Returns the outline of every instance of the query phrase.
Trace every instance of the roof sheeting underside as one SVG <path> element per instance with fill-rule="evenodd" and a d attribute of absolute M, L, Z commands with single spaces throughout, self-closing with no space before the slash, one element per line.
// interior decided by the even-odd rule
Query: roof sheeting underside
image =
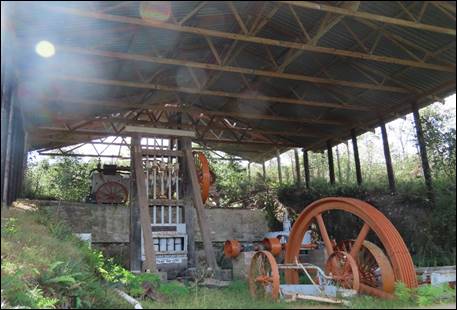
<path fill-rule="evenodd" d="M 33 136 L 33 129 L 40 126 L 65 128 L 66 124 L 118 112 L 128 112 L 126 108 L 69 105 L 58 98 L 96 100 L 137 102 L 148 90 L 135 87 L 114 86 L 49 78 L 49 74 L 134 82 L 150 82 L 168 86 L 197 89 L 195 77 L 202 87 L 220 73 L 214 70 L 192 69 L 193 76 L 186 66 L 170 65 L 61 52 L 48 59 L 38 58 L 32 47 L 43 38 L 60 46 L 153 56 L 215 64 L 216 60 L 204 36 L 188 33 L 60 13 L 49 10 L 47 6 L 70 7 L 83 10 L 140 19 L 140 2 L 95 1 L 91 2 L 60 2 L 16 4 L 14 10 L 15 45 L 14 58 L 19 73 L 20 89 L 33 94 L 34 99 L 23 100 L 24 112 L 34 148 L 66 145 L 48 138 Z M 283 97 L 338 104 L 348 104 L 371 109 L 367 111 L 299 105 L 277 102 L 154 90 L 147 99 L 148 103 L 178 102 L 207 111 L 265 114 L 282 118 L 324 120 L 343 123 L 338 125 L 226 116 L 228 121 L 261 131 L 300 132 L 298 136 L 275 134 L 246 135 L 249 141 L 256 137 L 265 142 L 257 145 L 207 142 L 208 146 L 256 161 L 273 156 L 277 148 L 286 150 L 289 145 L 317 149 L 323 148 L 327 139 L 338 140 L 348 136 L 349 129 L 356 128 L 360 134 L 381 119 L 389 119 L 407 112 L 414 96 L 438 88 L 447 83 L 452 85 L 434 95 L 438 96 L 455 92 L 455 72 L 445 72 L 383 62 L 304 51 L 285 68 L 284 73 L 404 88 L 410 93 L 403 93 L 307 82 L 295 80 L 225 72 L 206 87 L 211 90 L 262 96 Z M 455 36 L 346 16 L 340 19 L 317 42 L 317 46 L 364 53 L 375 45 L 372 54 L 455 67 Z M 278 10 L 260 30 L 249 33 L 258 37 L 293 42 L 304 42 L 305 38 L 289 6 L 278 2 L 248 2 L 234 2 L 237 12 L 250 32 L 259 14 L 266 16 L 278 6 Z M 289 48 L 239 41 L 237 48 L 243 47 L 228 65 L 238 67 L 276 71 L 272 57 L 279 67 L 290 55 Z M 227 2 L 209 2 L 183 24 L 187 26 L 236 33 L 243 32 Z M 440 9 L 430 3 L 422 14 L 422 2 L 403 1 L 404 5 L 412 16 L 422 15 L 421 23 L 455 29 L 455 22 Z M 302 24 L 311 37 L 320 31 L 324 19 L 334 20 L 338 15 L 297 7 L 293 7 Z M 360 3 L 359 11 L 410 20 L 408 14 L 395 2 L 364 1 Z M 166 22 L 180 21 L 196 8 L 201 2 L 171 2 L 172 17 Z M 220 56 L 224 58 L 233 40 L 211 37 L 211 41 Z M 225 139 L 234 139 L 233 131 L 206 133 Z M 391 115 L 393 108 L 402 105 L 406 108 Z M 51 103 L 37 100 L 42 97 L 54 98 Z M 341 6 L 342 2 L 327 2 L 328 5 Z M 431 103 L 434 98 L 428 98 L 424 104 Z M 437 57 L 432 54 L 444 48 Z M 176 119 L 171 112 L 169 121 Z M 445 2 L 454 7 L 456 2 Z M 79 142 L 81 138 L 74 137 L 74 142 Z"/>

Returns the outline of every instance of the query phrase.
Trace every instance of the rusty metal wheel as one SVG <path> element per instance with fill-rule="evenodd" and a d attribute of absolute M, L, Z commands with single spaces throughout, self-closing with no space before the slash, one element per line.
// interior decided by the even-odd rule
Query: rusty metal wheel
<path fill-rule="evenodd" d="M 237 240 L 226 240 L 224 244 L 224 255 L 228 258 L 236 258 L 240 253 L 242 249 L 242 247 L 239 241 Z"/>
<path fill-rule="evenodd" d="M 334 251 L 328 258 L 326 264 L 326 273 L 331 276 L 336 283 L 340 286 L 347 289 L 351 289 L 359 291 L 360 287 L 360 277 L 358 267 L 353 257 L 346 252 L 342 251 Z"/>
<path fill-rule="evenodd" d="M 197 174 L 200 186 L 201 192 L 202 202 L 205 204 L 209 196 L 209 192 L 211 184 L 211 179 L 212 179 L 208 161 L 206 157 L 203 152 L 194 152 L 194 156 L 196 164 Z"/>
<path fill-rule="evenodd" d="M 395 286 L 395 280 L 393 270 L 388 258 L 379 246 L 369 241 L 365 240 L 363 243 L 358 255 L 354 258 L 358 266 L 361 283 L 370 287 L 380 289 L 389 294 L 393 294 Z M 355 240 L 344 240 L 338 243 L 335 249 L 341 251 L 350 252 L 354 244 Z"/>
<path fill-rule="evenodd" d="M 279 295 L 280 285 L 279 269 L 275 259 L 271 253 L 267 251 L 259 251 L 254 254 L 251 261 L 248 278 L 250 292 L 252 297 L 257 298 L 266 298 L 270 297 L 274 300 L 278 299 Z"/>
<path fill-rule="evenodd" d="M 265 247 L 265 249 L 269 251 L 272 255 L 277 256 L 281 254 L 282 250 L 282 246 L 278 238 L 264 238 L 262 242 Z"/>
<path fill-rule="evenodd" d="M 326 250 L 329 256 L 334 252 L 334 246 L 331 241 L 322 214 L 334 211 L 342 211 L 353 215 L 363 222 L 363 226 L 356 237 L 349 253 L 353 258 L 357 258 L 364 242 L 369 232 L 372 231 L 379 240 L 386 252 L 386 255 L 392 267 L 395 281 L 403 282 L 408 288 L 417 287 L 417 282 L 415 268 L 410 254 L 402 238 L 391 222 L 379 211 L 374 207 L 367 203 L 356 199 L 339 197 L 331 197 L 318 200 L 305 208 L 299 216 L 293 226 L 291 231 L 285 256 L 285 263 L 294 263 L 299 254 L 301 243 L 305 233 L 313 221 L 317 222 L 322 239 L 324 242 Z M 383 289 L 368 286 L 361 282 L 360 290 L 377 296 L 388 297 Z M 298 284 L 298 273 L 294 270 L 287 270 L 285 275 L 286 283 L 291 284 Z"/>
<path fill-rule="evenodd" d="M 113 204 L 126 203 L 128 196 L 128 192 L 124 185 L 120 183 L 114 181 L 110 181 L 101 185 L 97 190 L 95 195 L 97 203 L 102 204 Z"/>

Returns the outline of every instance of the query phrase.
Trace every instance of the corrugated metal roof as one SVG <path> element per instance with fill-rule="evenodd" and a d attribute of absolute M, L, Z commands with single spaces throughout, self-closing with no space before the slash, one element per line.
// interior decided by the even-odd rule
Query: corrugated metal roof
<path fill-rule="evenodd" d="M 297 93 L 305 100 L 350 104 L 373 108 L 374 112 L 366 111 L 341 110 L 216 96 L 204 96 L 166 91 L 149 91 L 145 89 L 64 81 L 47 81 L 45 77 L 48 73 L 134 82 L 142 82 L 155 76 L 154 83 L 172 86 L 198 88 L 188 69 L 184 67 L 80 55 L 59 53 L 52 59 L 46 60 L 37 57 L 30 47 L 40 40 L 47 39 L 59 45 L 96 49 L 107 51 L 164 57 L 208 63 L 217 63 L 204 36 L 53 12 L 42 6 L 72 7 L 92 12 L 96 10 L 118 16 L 141 18 L 139 2 L 96 1 L 92 2 L 65 2 L 19 3 L 15 5 L 14 21 L 18 47 L 15 51 L 16 65 L 29 81 L 38 81 L 42 92 L 51 95 L 55 93 L 74 98 L 105 100 L 134 97 L 138 100 L 147 92 L 153 93 L 148 102 L 180 99 L 185 103 L 193 103 L 207 110 L 264 114 L 295 118 L 320 118 L 347 121 L 350 125 L 377 119 L 380 113 L 387 113 L 386 108 L 410 103 L 407 94 L 281 79 L 246 75 L 252 89 L 248 89 L 239 73 L 219 73 L 213 70 L 191 69 L 201 85 L 217 76 L 216 81 L 206 86 L 211 90 L 279 97 L 297 98 Z M 404 48 L 421 58 L 446 48 L 436 59 L 426 59 L 426 63 L 451 64 L 455 69 L 455 36 L 366 20 L 345 16 L 318 40 L 318 46 L 364 53 L 363 48 L 343 24 L 344 22 L 369 50 L 379 35 L 379 40 L 372 54 L 416 61 Z M 283 72 L 364 83 L 408 88 L 415 93 L 425 92 L 455 79 L 455 73 L 416 68 L 407 68 L 403 65 L 304 51 L 285 68 Z M 264 17 L 280 5 L 278 10 L 256 35 L 261 37 L 284 41 L 304 42 L 304 35 L 288 5 L 272 2 L 233 2 L 241 18 L 249 31 L 261 11 Z M 246 119 L 240 121 L 262 130 L 293 131 L 295 127 L 303 131 L 322 133 L 320 138 L 302 137 L 268 134 L 262 135 L 279 142 L 300 144 L 304 147 L 319 145 L 321 139 L 333 134 L 337 138 L 343 135 L 341 127 L 318 124 L 303 124 L 280 121 Z M 209 2 L 185 22 L 186 26 L 237 33 L 242 31 L 227 2 Z M 275 70 L 268 54 L 270 52 L 279 67 L 290 54 L 287 48 L 276 46 L 264 46 L 255 43 L 239 42 L 242 49 L 229 65 L 255 69 Z M 245 145 L 208 143 L 226 151 L 256 160 L 274 154 L 275 145 Z M 398 3 L 383 1 L 362 1 L 358 11 L 411 20 Z M 294 10 L 303 25 L 312 37 L 318 32 L 326 14 L 332 19 L 337 15 L 293 6 Z M 202 3 L 197 1 L 178 1 L 151 5 L 163 5 L 155 13 L 165 17 L 168 3 L 172 17 L 168 21 L 181 20 Z M 420 22 L 455 29 L 455 21 L 429 2 Z M 53 118 L 39 117 L 34 112 L 45 108 L 44 103 L 36 102 L 28 107 L 28 117 L 38 119 L 41 124 L 51 125 L 57 122 Z M 221 59 L 225 59 L 232 40 L 210 37 Z M 420 14 L 423 2 L 402 1 L 403 5 L 417 18 Z M 111 108 L 101 107 L 83 108 L 90 115 L 115 112 Z M 375 26 L 398 40 L 398 44 L 376 31 Z M 63 104 L 61 111 L 57 101 L 55 110 L 63 114 L 68 113 Z M 337 1 L 324 3 L 328 5 L 341 5 Z M 232 138 L 230 133 L 223 137 Z"/>

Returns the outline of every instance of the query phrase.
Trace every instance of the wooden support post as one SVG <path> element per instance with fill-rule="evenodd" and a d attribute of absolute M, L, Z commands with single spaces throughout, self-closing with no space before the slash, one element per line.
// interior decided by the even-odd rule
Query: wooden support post
<path fill-rule="evenodd" d="M 304 147 L 303 150 L 304 168 L 305 181 L 305 185 L 308 190 L 310 187 L 310 178 L 309 163 L 308 152 Z"/>
<path fill-rule="evenodd" d="M 263 177 L 263 181 L 266 182 L 266 171 L 265 162 L 262 162 Z"/>
<path fill-rule="evenodd" d="M 382 122 L 380 128 L 381 126 L 381 129 L 383 144 L 385 159 L 388 178 L 389 184 L 389 188 L 392 193 L 396 192 L 396 188 L 395 179 L 394 175 L 392 162 L 390 152 L 387 133 L 386 129 L 385 124 L 386 123 Z"/>
<path fill-rule="evenodd" d="M 336 149 L 336 156 L 337 162 L 338 182 L 341 183 L 342 183 L 342 178 L 341 165 L 340 158 L 339 147 L 337 144 Z"/>
<path fill-rule="evenodd" d="M 129 236 L 130 268 L 131 271 L 141 272 L 141 234 L 140 213 L 137 196 L 136 178 L 135 171 L 135 162 L 134 164 L 135 157 L 131 151 L 130 162 L 130 170 L 131 172 L 130 177 L 129 205 L 130 211 L 130 232 Z"/>
<path fill-rule="evenodd" d="M 143 234 L 143 242 L 145 257 L 145 263 L 143 267 L 143 271 L 156 273 L 156 260 L 151 227 L 151 218 L 149 210 L 149 206 L 146 189 L 146 179 L 142 161 L 141 138 L 139 135 L 131 138 L 132 155 L 134 159 L 134 164 L 137 193 L 137 197 L 140 213 L 140 221 Z"/>
<path fill-rule="evenodd" d="M 281 166 L 280 155 L 279 150 L 276 150 L 277 156 L 278 173 L 278 179 L 280 184 L 282 184 L 282 173 Z"/>
<path fill-rule="evenodd" d="M 353 147 L 354 154 L 355 168 L 356 172 L 357 184 L 360 185 L 362 184 L 362 177 L 360 161 L 358 149 L 356 133 L 355 134 L 355 129 L 351 129 L 351 135 Z"/>
<path fill-rule="evenodd" d="M 329 174 L 330 182 L 333 186 L 335 183 L 335 174 L 334 169 L 333 154 L 330 140 L 327 140 L 327 150 L 328 160 Z"/>
<path fill-rule="evenodd" d="M 301 176 L 300 169 L 299 158 L 298 151 L 295 147 L 294 150 L 295 164 L 296 174 L 296 178 L 298 186 L 301 186 Z"/>
<path fill-rule="evenodd" d="M 204 250 L 208 266 L 212 268 L 215 273 L 218 269 L 215 254 L 212 243 L 210 237 L 210 233 L 207 221 L 201 196 L 200 187 L 198 180 L 195 163 L 194 157 L 192 153 L 191 144 L 191 140 L 188 138 L 182 138 L 183 144 L 183 151 L 186 162 L 187 169 L 191 183 L 192 190 L 192 194 L 194 205 L 196 212 L 201 234 L 203 241 Z"/>
<path fill-rule="evenodd" d="M 413 114 L 416 130 L 416 132 L 419 148 L 422 165 L 425 181 L 427 189 L 427 195 L 430 202 L 432 206 L 435 206 L 435 197 L 433 189 L 432 179 L 430 165 L 429 165 L 425 141 L 422 128 L 419 111 L 418 110 L 417 105 L 413 104 Z"/>
<path fill-rule="evenodd" d="M 248 180 L 250 184 L 251 182 L 251 163 L 249 160 L 247 168 L 248 172 Z"/>
<path fill-rule="evenodd" d="M 9 103 L 10 103 L 8 111 L 9 111 L 8 120 L 8 125 L 6 145 L 5 155 L 4 168 L 3 180 L 2 197 L 2 206 L 9 207 L 8 202 L 9 181 L 11 174 L 11 163 L 12 139 L 13 123 L 14 107 L 13 102 L 10 98 Z"/>

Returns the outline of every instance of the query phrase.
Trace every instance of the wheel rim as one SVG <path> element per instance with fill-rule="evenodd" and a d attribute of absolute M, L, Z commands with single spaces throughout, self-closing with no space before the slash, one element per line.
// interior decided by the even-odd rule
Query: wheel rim
<path fill-rule="evenodd" d="M 334 251 L 328 258 L 326 264 L 326 273 L 332 277 L 341 287 L 354 290 L 359 291 L 360 287 L 360 278 L 357 263 L 349 253 L 342 251 Z"/>
<path fill-rule="evenodd" d="M 301 242 L 307 229 L 313 220 L 317 221 L 327 252 L 330 256 L 334 251 L 334 247 L 328 235 L 324 221 L 322 217 L 322 213 L 327 211 L 338 210 L 344 211 L 356 216 L 364 222 L 361 230 L 355 240 L 355 243 L 350 252 L 351 256 L 356 257 L 369 231 L 372 230 L 379 239 L 386 250 L 388 259 L 393 267 L 394 279 L 403 283 L 408 287 L 417 287 L 417 282 L 415 270 L 411 256 L 402 238 L 391 222 L 379 211 L 368 203 L 353 198 L 331 197 L 319 200 L 309 205 L 299 216 L 291 230 L 288 245 L 286 249 L 285 260 L 286 263 L 293 263 L 298 256 Z M 287 284 L 298 284 L 298 273 L 294 270 L 287 270 L 285 276 Z M 376 294 L 385 295 L 384 290 L 373 288 L 369 290 Z"/>
<path fill-rule="evenodd" d="M 388 258 L 380 248 L 372 242 L 365 240 L 359 253 L 355 260 L 357 262 L 360 278 L 360 282 L 371 287 L 381 289 L 387 293 L 394 293 L 395 282 L 393 270 Z M 354 240 L 344 240 L 339 243 L 336 249 L 348 252 L 350 251 L 354 244 Z"/>
<path fill-rule="evenodd" d="M 272 254 L 266 251 L 259 251 L 254 254 L 251 261 L 248 280 L 251 296 L 255 298 L 265 298 L 269 297 L 275 300 L 279 297 L 279 272 L 277 264 Z"/>
<path fill-rule="evenodd" d="M 204 204 L 207 200 L 209 196 L 209 191 L 211 183 L 211 175 L 209 167 L 209 164 L 207 159 L 203 152 L 194 152 L 194 155 L 196 163 L 197 174 L 200 186 L 201 192 L 202 201 Z"/>
<path fill-rule="evenodd" d="M 126 188 L 120 183 L 111 181 L 105 183 L 98 188 L 96 192 L 96 199 L 97 203 L 123 203 L 127 201 L 128 192 Z"/>

